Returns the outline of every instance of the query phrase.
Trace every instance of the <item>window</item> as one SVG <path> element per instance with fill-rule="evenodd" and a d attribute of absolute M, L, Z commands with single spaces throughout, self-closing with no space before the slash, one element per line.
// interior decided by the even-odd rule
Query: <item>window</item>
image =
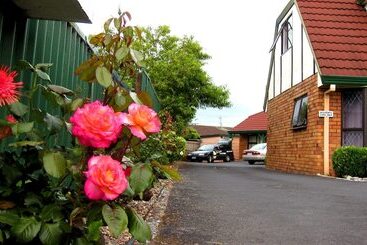
<path fill-rule="evenodd" d="M 291 42 L 292 38 L 292 27 L 289 21 L 290 21 L 291 17 L 289 17 L 283 24 L 281 32 L 281 45 L 282 43 L 281 49 L 281 53 L 283 54 L 285 53 L 291 48 L 292 44 Z"/>
<path fill-rule="evenodd" d="M 342 143 L 344 146 L 351 145 L 359 146 L 363 146 L 363 137 L 364 133 L 363 126 L 363 90 L 347 90 L 343 92 L 342 104 L 343 106 L 343 121 L 342 119 L 343 124 Z"/>
<path fill-rule="evenodd" d="M 295 104 L 294 109 L 292 121 L 292 126 L 294 129 L 305 128 L 307 125 L 307 118 L 308 102 L 308 98 L 307 96 L 304 96 L 300 97 L 295 100 Z"/>

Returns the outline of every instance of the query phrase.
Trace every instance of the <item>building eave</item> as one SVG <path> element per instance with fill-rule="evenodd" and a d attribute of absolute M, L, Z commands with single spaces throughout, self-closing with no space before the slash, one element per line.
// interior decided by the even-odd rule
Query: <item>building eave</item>
<path fill-rule="evenodd" d="M 323 85 L 328 85 L 333 84 L 337 85 L 350 86 L 367 86 L 367 77 L 346 76 L 338 76 L 326 75 L 322 75 L 321 77 Z"/>
<path fill-rule="evenodd" d="M 229 134 L 254 134 L 263 133 L 267 133 L 267 130 L 238 130 L 236 131 L 229 131 Z"/>
<path fill-rule="evenodd" d="M 56 0 L 12 0 L 17 7 L 21 9 L 26 17 L 40 19 L 55 20 L 71 22 L 91 23 L 91 21 L 79 2 L 78 0 L 62 0 L 64 1 Z"/>

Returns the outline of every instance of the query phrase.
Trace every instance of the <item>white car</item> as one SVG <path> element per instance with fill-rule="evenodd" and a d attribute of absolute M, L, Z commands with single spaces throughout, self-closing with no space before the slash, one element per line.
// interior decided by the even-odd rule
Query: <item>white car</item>
<path fill-rule="evenodd" d="M 248 162 L 251 165 L 255 163 L 256 162 L 264 162 L 265 160 L 267 149 L 267 144 L 265 143 L 261 143 L 255 145 L 249 149 L 243 151 L 243 160 Z"/>

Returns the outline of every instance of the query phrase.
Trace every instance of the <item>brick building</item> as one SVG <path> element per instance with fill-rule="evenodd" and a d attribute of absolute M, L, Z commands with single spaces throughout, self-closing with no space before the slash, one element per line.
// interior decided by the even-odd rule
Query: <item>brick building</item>
<path fill-rule="evenodd" d="M 267 127 L 268 121 L 266 112 L 260 112 L 250 116 L 243 121 L 237 125 L 231 130 L 229 132 L 232 137 L 232 148 L 234 155 L 235 160 L 239 160 L 242 159 L 242 155 L 243 151 L 252 147 L 253 145 L 266 142 Z"/>
<path fill-rule="evenodd" d="M 195 129 L 196 129 L 200 136 L 200 145 L 211 144 L 217 144 L 220 139 L 228 137 L 228 131 L 232 128 L 226 127 L 209 126 L 205 125 L 190 125 Z"/>
<path fill-rule="evenodd" d="M 271 50 L 271 58 L 264 107 L 268 114 L 268 128 L 267 141 L 268 145 L 267 158 L 267 168 L 296 173 L 333 175 L 331 157 L 334 150 L 340 146 L 347 145 L 367 146 L 367 91 L 365 87 L 367 83 L 367 13 L 364 7 L 357 4 L 355 0 L 321 1 L 291 0 L 277 19 L 274 40 Z"/>

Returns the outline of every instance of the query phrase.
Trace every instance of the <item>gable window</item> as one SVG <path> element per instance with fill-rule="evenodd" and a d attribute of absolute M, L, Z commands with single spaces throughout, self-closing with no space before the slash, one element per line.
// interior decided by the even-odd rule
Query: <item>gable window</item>
<path fill-rule="evenodd" d="M 293 115 L 292 120 L 292 125 L 293 129 L 306 128 L 307 126 L 307 117 L 308 103 L 308 99 L 307 95 L 305 95 L 300 97 L 295 100 Z"/>
<path fill-rule="evenodd" d="M 292 44 L 291 42 L 292 38 L 292 27 L 290 23 L 290 21 L 291 17 L 289 17 L 283 24 L 281 32 L 281 53 L 283 54 L 285 53 L 291 48 Z"/>

